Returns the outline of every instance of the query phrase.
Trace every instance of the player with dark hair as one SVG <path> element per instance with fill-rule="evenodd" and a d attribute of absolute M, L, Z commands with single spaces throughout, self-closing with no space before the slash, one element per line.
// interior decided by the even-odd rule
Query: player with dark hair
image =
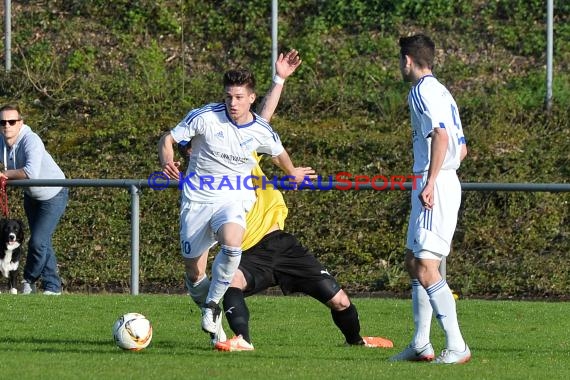
<path fill-rule="evenodd" d="M 335 279 L 324 268 L 308 249 L 302 246 L 293 235 L 283 231 L 284 225 L 288 210 L 281 193 L 269 184 L 262 181 L 264 174 L 258 164 L 250 174 L 257 179 L 256 202 L 247 215 L 247 228 L 242 247 L 244 251 L 239 267 L 229 288 L 224 296 L 223 307 L 230 326 L 236 335 L 227 341 L 224 331 L 220 329 L 213 339 L 216 349 L 222 351 L 250 351 L 254 349 L 249 332 L 249 310 L 245 302 L 245 297 L 263 291 L 271 286 L 279 285 L 284 293 L 301 292 L 311 296 L 330 308 L 333 321 L 339 327 L 348 345 L 371 347 L 392 347 L 393 343 L 387 339 L 379 337 L 361 337 L 360 332 L 360 324 L 357 310 Z M 284 56 L 281 54 L 276 64 L 276 76 L 270 89 L 259 106 L 261 117 L 270 120 L 277 106 L 285 79 L 294 72 L 301 63 L 297 50 L 292 50 Z M 191 147 L 186 144 L 179 144 L 179 150 L 183 158 L 187 156 Z M 309 168 L 298 168 L 311 177 L 313 171 Z M 254 158 L 259 161 L 257 154 Z"/>
<path fill-rule="evenodd" d="M 285 294 L 299 292 L 310 296 L 324 304 L 331 310 L 332 319 L 344 336 L 347 345 L 371 347 L 392 347 L 393 343 L 387 339 L 379 337 L 361 337 L 358 311 L 344 290 L 307 248 L 302 245 L 293 235 L 282 230 L 288 211 L 281 192 L 260 180 L 256 184 L 256 203 L 246 216 L 247 228 L 242 247 L 243 253 L 240 265 L 223 299 L 223 308 L 230 327 L 235 334 L 233 338 L 228 340 L 218 339 L 215 348 L 222 351 L 250 351 L 254 349 L 249 332 L 249 310 L 245 301 L 245 297 L 261 292 L 272 286 L 279 286 Z M 283 86 L 283 82 L 301 63 L 296 51 L 292 50 L 285 58 L 296 63 L 287 65 L 281 59 L 281 67 L 277 66 L 278 77 L 260 107 L 260 115 L 270 121 L 277 106 Z M 251 173 L 255 177 L 260 179 L 265 176 L 258 164 Z M 311 168 L 298 168 L 306 171 L 307 175 L 313 174 Z"/>
<path fill-rule="evenodd" d="M 177 126 L 162 136 L 158 148 L 159 159 L 163 172 L 171 178 L 178 180 L 180 176 L 180 162 L 175 162 L 173 145 L 183 141 L 191 141 L 192 150 L 183 186 L 180 210 L 180 231 L 181 251 L 185 265 L 185 281 L 193 300 L 202 307 L 202 329 L 212 335 L 220 333 L 222 316 L 219 304 L 232 279 L 241 259 L 243 238 L 246 226 L 245 215 L 255 202 L 255 194 L 249 177 L 253 168 L 257 163 L 253 157 L 254 151 L 272 155 L 272 161 L 296 182 L 303 182 L 305 173 L 294 166 L 280 140 L 267 121 L 249 109 L 256 99 L 254 75 L 247 70 L 239 69 L 227 71 L 223 77 L 224 102 L 208 104 L 200 108 L 191 110 Z M 220 244 L 220 251 L 216 256 L 212 265 L 212 280 L 206 274 L 208 252 L 216 243 Z"/>
<path fill-rule="evenodd" d="M 461 198 L 461 186 L 456 172 L 467 153 L 466 143 L 456 102 L 447 89 L 433 75 L 432 70 L 435 53 L 435 44 L 429 37 L 419 34 L 400 39 L 400 70 L 404 80 L 413 84 L 408 96 L 411 118 L 414 162 L 413 173 L 422 176 L 419 185 L 414 187 L 411 194 L 412 207 L 407 235 L 405 264 L 412 282 L 412 303 L 415 332 L 411 342 L 402 352 L 390 359 L 394 361 L 432 361 L 435 356 L 430 339 L 431 320 L 433 313 L 446 336 L 445 350 L 435 359 L 435 363 L 464 363 L 470 360 L 471 353 L 460 332 L 454 297 L 446 281 L 439 272 L 440 262 L 450 253 L 452 238 L 456 227 Z"/>

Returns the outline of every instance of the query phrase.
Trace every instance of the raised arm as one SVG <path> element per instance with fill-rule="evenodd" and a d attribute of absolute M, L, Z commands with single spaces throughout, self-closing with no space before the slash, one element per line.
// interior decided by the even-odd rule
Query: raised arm
<path fill-rule="evenodd" d="M 259 105 L 258 110 L 260 116 L 269 121 L 272 117 L 278 104 L 282 92 L 285 79 L 289 77 L 300 65 L 302 62 L 297 50 L 293 49 L 284 55 L 281 53 L 275 63 L 276 75 L 273 79 L 272 84 L 268 92 Z"/>

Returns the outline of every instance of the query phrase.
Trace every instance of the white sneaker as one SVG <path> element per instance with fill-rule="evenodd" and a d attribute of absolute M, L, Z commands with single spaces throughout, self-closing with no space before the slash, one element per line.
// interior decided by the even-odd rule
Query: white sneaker
<path fill-rule="evenodd" d="M 59 296 L 63 293 L 59 292 L 56 292 L 47 290 L 43 292 L 43 295 L 48 295 Z"/>
<path fill-rule="evenodd" d="M 216 333 L 212 334 L 211 335 L 211 341 L 212 345 L 214 345 L 219 342 L 224 342 L 228 339 L 222 325 L 222 314 L 220 314 L 219 322 L 217 325 L 217 329 Z"/>
<path fill-rule="evenodd" d="M 400 353 L 390 358 L 390 361 L 429 361 L 433 360 L 435 356 L 433 348 L 430 342 L 424 346 L 419 348 L 408 346 Z"/>
<path fill-rule="evenodd" d="M 23 280 L 22 283 L 22 289 L 21 293 L 24 295 L 33 294 L 31 293 L 36 293 L 36 288 L 35 284 L 32 284 L 25 280 Z"/>
<path fill-rule="evenodd" d="M 202 330 L 208 333 L 213 334 L 217 334 L 221 326 L 222 318 L 222 314 L 221 309 L 218 304 L 211 301 L 202 307 L 202 319 L 201 324 Z"/>
<path fill-rule="evenodd" d="M 459 351 L 444 349 L 441 353 L 433 362 L 439 364 L 460 364 L 467 363 L 471 358 L 471 353 L 469 347 L 465 345 L 465 351 Z"/>
<path fill-rule="evenodd" d="M 218 319 L 216 321 L 216 332 L 214 333 L 210 333 L 211 343 L 214 347 L 218 342 L 224 342 L 228 339 L 227 338 L 226 334 L 223 328 L 222 320 L 223 312 L 222 313 L 220 309 L 220 314 Z"/>

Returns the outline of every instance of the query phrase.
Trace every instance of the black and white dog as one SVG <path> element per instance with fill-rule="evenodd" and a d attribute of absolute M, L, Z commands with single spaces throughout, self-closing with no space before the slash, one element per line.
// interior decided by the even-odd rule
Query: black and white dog
<path fill-rule="evenodd" d="M 22 221 L 17 219 L 2 219 L 0 222 L 0 272 L 5 278 L 9 278 L 9 286 L 11 294 L 17 294 L 18 268 L 22 250 L 21 247 L 24 241 L 24 227 Z"/>

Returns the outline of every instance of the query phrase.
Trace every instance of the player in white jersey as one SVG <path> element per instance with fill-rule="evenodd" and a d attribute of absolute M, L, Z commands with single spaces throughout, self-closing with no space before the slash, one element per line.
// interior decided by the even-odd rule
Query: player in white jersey
<path fill-rule="evenodd" d="M 405 264 L 412 281 L 412 300 L 415 331 L 411 343 L 399 354 L 390 359 L 394 361 L 432 361 L 435 356 L 430 340 L 431 317 L 433 313 L 445 333 L 446 347 L 434 362 L 439 363 L 464 363 L 470 360 L 471 353 L 461 334 L 457 318 L 455 299 L 446 281 L 439 272 L 440 261 L 449 254 L 461 200 L 461 188 L 456 172 L 467 153 L 466 143 L 456 103 L 450 93 L 431 73 L 435 54 L 435 45 L 429 37 L 419 34 L 400 39 L 400 70 L 404 80 L 413 83 L 408 98 L 411 116 L 414 163 L 413 168 L 414 174 L 422 175 L 421 183 L 415 185 L 411 197 L 412 206 L 407 235 Z"/>
<path fill-rule="evenodd" d="M 190 111 L 182 121 L 169 132 L 163 135 L 159 143 L 159 157 L 163 172 L 173 179 L 181 179 L 183 190 L 180 215 L 180 234 L 182 254 L 184 259 L 186 282 L 189 286 L 193 300 L 204 299 L 202 307 L 202 329 L 214 336 L 221 327 L 221 311 L 219 303 L 229 285 L 240 262 L 242 242 L 245 230 L 245 215 L 255 201 L 255 191 L 250 177 L 252 168 L 257 164 L 252 154 L 258 152 L 271 155 L 273 162 L 298 183 L 302 182 L 306 173 L 306 168 L 295 168 L 278 136 L 264 119 L 249 110 L 255 99 L 255 78 L 248 70 L 228 70 L 223 77 L 225 103 L 215 103 Z M 180 163 L 174 161 L 174 145 L 179 142 L 191 140 L 192 153 L 186 175 L 181 177 L 179 169 Z M 206 274 L 208 251 L 217 241 L 222 246 L 212 265 L 212 281 Z"/>

